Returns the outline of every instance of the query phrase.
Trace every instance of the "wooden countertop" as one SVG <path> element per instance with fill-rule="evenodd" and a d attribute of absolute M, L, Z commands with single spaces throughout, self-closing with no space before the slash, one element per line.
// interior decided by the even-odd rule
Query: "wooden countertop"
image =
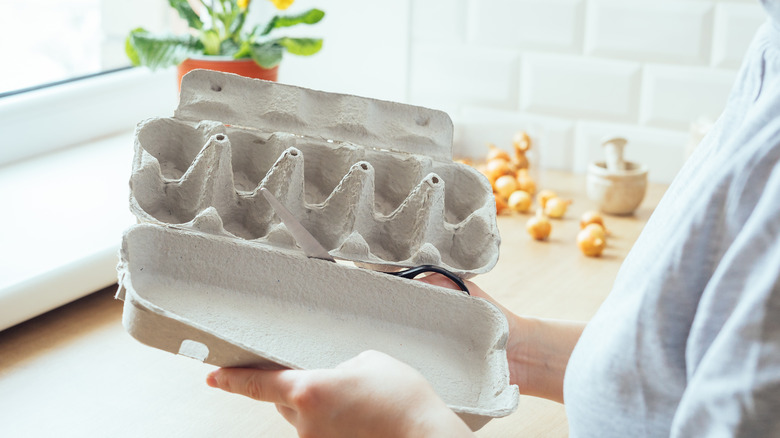
<path fill-rule="evenodd" d="M 258 402 L 209 388 L 205 383 L 205 376 L 213 367 L 142 345 L 127 334 L 121 324 L 122 302 L 113 299 L 114 288 L 109 288 L 0 333 L 0 435 L 10 437 L 57 437 L 220 436 L 296 437 L 295 429 L 283 420 L 272 404 Z M 525 232 L 526 215 L 500 216 L 498 220 L 502 241 L 499 263 L 491 272 L 475 279 L 478 284 L 514 312 L 533 316 L 585 320 L 591 317 L 608 293 L 620 265 L 666 187 L 651 184 L 645 200 L 634 217 L 604 217 L 611 233 L 606 250 L 600 259 L 581 256 L 575 244 L 579 214 L 594 207 L 583 195 L 584 176 L 550 172 L 541 176 L 540 187 L 556 190 L 560 196 L 575 199 L 564 220 L 554 220 L 551 238 L 545 242 L 535 242 Z M 519 408 L 510 416 L 493 420 L 476 434 L 481 437 L 563 437 L 569 435 L 563 405 L 529 397 L 521 397 Z"/>

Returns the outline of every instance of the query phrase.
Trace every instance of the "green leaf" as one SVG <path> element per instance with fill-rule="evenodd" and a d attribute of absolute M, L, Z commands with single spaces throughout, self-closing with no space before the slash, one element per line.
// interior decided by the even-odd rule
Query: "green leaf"
<path fill-rule="evenodd" d="M 235 41 L 231 39 L 228 39 L 221 42 L 219 49 L 219 55 L 226 56 L 232 56 L 237 59 L 238 57 L 234 56 L 241 50 L 241 46 Z"/>
<path fill-rule="evenodd" d="M 272 68 L 276 66 L 281 62 L 283 54 L 283 47 L 272 41 L 270 42 L 260 43 L 251 45 L 251 57 L 256 63 L 265 68 Z"/>
<path fill-rule="evenodd" d="M 235 20 L 231 24 L 229 31 L 229 35 L 233 36 L 238 35 L 242 28 L 244 24 L 246 18 L 247 12 L 243 11 L 244 12 L 239 13 Z"/>
<path fill-rule="evenodd" d="M 201 33 L 200 37 L 200 41 L 204 48 L 204 53 L 207 55 L 220 55 L 220 47 L 221 43 L 220 38 L 218 31 L 213 29 L 209 29 Z"/>
<path fill-rule="evenodd" d="M 169 0 L 170 6 L 177 10 L 181 18 L 185 19 L 187 22 L 189 27 L 196 29 L 200 29 L 203 27 L 203 23 L 200 18 L 195 12 L 190 5 L 187 0 Z"/>
<path fill-rule="evenodd" d="M 200 2 L 206 9 L 209 15 L 212 16 L 214 15 L 214 11 L 208 1 L 202 0 Z"/>
<path fill-rule="evenodd" d="M 325 12 L 319 9 L 313 8 L 297 16 L 289 17 L 287 18 L 292 20 L 301 19 L 300 23 L 309 24 L 315 24 L 322 20 L 325 16 Z M 297 22 L 289 25 L 298 24 Z"/>
<path fill-rule="evenodd" d="M 236 5 L 236 1 L 234 0 L 220 0 L 221 6 L 222 6 L 222 10 L 227 14 L 232 14 L 234 10 Z"/>
<path fill-rule="evenodd" d="M 224 25 L 228 25 L 231 21 L 232 21 L 233 17 L 230 13 L 224 12 L 226 13 L 218 12 L 215 15 L 218 20 Z M 227 26 L 225 27 L 227 30 Z"/>
<path fill-rule="evenodd" d="M 277 40 L 277 43 L 286 48 L 289 53 L 304 56 L 309 56 L 319 52 L 322 47 L 323 41 L 322 39 L 303 38 L 291 38 L 285 37 Z"/>
<path fill-rule="evenodd" d="M 139 66 L 141 61 L 139 55 L 137 51 L 131 42 L 131 36 L 133 32 L 147 32 L 142 28 L 136 28 L 129 34 L 125 41 L 125 51 L 130 61 L 133 66 Z"/>
<path fill-rule="evenodd" d="M 315 8 L 297 15 L 287 16 L 274 16 L 259 35 L 262 36 L 269 34 L 274 29 L 293 26 L 299 24 L 317 24 L 325 15 L 324 11 Z"/>
<path fill-rule="evenodd" d="M 233 58 L 236 59 L 251 57 L 252 53 L 252 44 L 248 41 L 242 41 L 241 45 L 237 51 L 233 54 Z"/>
<path fill-rule="evenodd" d="M 249 33 L 244 39 L 248 40 L 252 42 L 253 42 L 259 38 L 263 35 L 262 32 L 264 32 L 265 27 L 260 28 L 262 27 L 259 25 L 255 25 Z"/>
<path fill-rule="evenodd" d="M 142 65 L 154 69 L 177 65 L 192 55 L 203 53 L 203 45 L 198 39 L 189 35 L 182 36 L 170 35 L 158 35 L 152 34 L 141 28 L 131 31 L 126 41 L 126 51 L 131 61 L 136 65 Z"/>

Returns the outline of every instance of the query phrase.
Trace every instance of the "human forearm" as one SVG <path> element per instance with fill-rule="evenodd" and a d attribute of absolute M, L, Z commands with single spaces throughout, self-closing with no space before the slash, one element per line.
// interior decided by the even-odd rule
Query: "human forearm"
<path fill-rule="evenodd" d="M 510 333 L 507 348 L 507 353 L 512 383 L 519 386 L 521 393 L 544 398 L 563 403 L 563 381 L 569 358 L 585 326 L 584 322 L 565 321 L 522 317 L 509 313 Z"/>
<path fill-rule="evenodd" d="M 569 358 L 586 324 L 581 322 L 521 317 L 510 311 L 490 296 L 473 282 L 466 281 L 470 295 L 492 302 L 506 316 L 509 327 L 509 335 L 507 345 L 507 355 L 510 371 L 510 383 L 518 385 L 519 389 L 522 394 L 545 398 L 563 403 L 563 379 Z M 453 287 L 452 282 L 439 274 L 423 277 L 421 281 L 443 287 Z"/>

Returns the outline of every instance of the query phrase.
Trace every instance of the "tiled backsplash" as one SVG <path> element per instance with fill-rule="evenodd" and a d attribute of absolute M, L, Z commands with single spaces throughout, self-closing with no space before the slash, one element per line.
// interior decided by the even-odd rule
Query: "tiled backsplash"
<path fill-rule="evenodd" d="M 354 94 L 427 106 L 447 111 L 456 123 L 455 154 L 460 156 L 483 157 L 489 141 L 509 150 L 514 132 L 525 128 L 537 141 L 541 166 L 583 172 L 589 162 L 602 157 L 599 139 L 608 134 L 628 137 L 627 158 L 649 165 L 651 180 L 669 182 L 683 163 L 690 144 L 690 124 L 701 119 L 715 120 L 723 108 L 743 56 L 756 29 L 767 19 L 758 0 L 400 0 L 392 2 L 366 2 L 362 0 L 297 0 L 288 13 L 321 6 L 326 12 L 326 19 L 314 27 L 284 29 L 279 35 L 316 36 L 325 38 L 324 50 L 312 58 L 286 56 L 280 69 L 280 81 L 322 90 Z M 260 20 L 275 12 L 269 2 L 253 3 L 253 12 Z M 131 8 L 137 14 L 159 7 L 171 16 L 168 4 L 143 0 L 143 7 Z M 126 29 L 117 32 L 114 52 L 121 53 Z M 163 22 L 151 15 L 148 22 L 134 20 L 147 27 L 158 27 Z"/>
<path fill-rule="evenodd" d="M 767 19 L 759 3 L 754 0 L 413 0 L 410 5 L 408 88 L 407 102 L 446 110 L 456 123 L 456 155 L 482 157 L 488 141 L 510 150 L 512 135 L 519 129 L 525 129 L 538 138 L 542 166 L 584 172 L 588 162 L 602 158 L 599 139 L 608 134 L 628 137 L 627 158 L 649 165 L 651 180 L 670 182 L 684 161 L 692 123 L 700 119 L 715 120 L 723 108 L 743 56 L 756 29 Z"/>
<path fill-rule="evenodd" d="M 289 13 L 317 6 L 326 10 L 326 19 L 315 27 L 286 29 L 279 34 L 325 37 L 323 52 L 311 58 L 286 56 L 280 71 L 280 81 L 313 88 L 406 102 L 443 110 L 449 113 L 456 124 L 455 153 L 460 156 L 483 157 L 488 141 L 510 150 L 514 132 L 523 128 L 536 137 L 542 166 L 584 172 L 588 163 L 603 156 L 598 140 L 608 134 L 628 137 L 627 158 L 649 165 L 651 180 L 670 182 L 683 162 L 690 144 L 690 124 L 703 118 L 712 121 L 721 113 L 743 56 L 757 27 L 767 19 L 758 0 L 402 0 L 391 2 L 367 2 L 360 0 L 296 0 Z M 120 10 L 142 15 L 132 21 L 151 28 L 159 27 L 174 14 L 165 2 L 142 0 L 142 6 Z M 109 17 L 103 19 L 118 29 L 111 53 L 122 57 L 126 30 Z M 261 20 L 275 12 L 269 2 L 253 3 L 253 13 Z M 148 12 L 160 7 L 157 16 Z"/>

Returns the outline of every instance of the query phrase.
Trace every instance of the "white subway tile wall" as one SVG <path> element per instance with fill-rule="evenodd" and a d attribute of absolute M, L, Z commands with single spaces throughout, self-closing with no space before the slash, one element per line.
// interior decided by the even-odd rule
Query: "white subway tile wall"
<path fill-rule="evenodd" d="M 551 168 L 568 169 L 573 168 L 573 156 L 571 152 L 574 137 L 575 123 L 570 120 L 511 111 L 505 111 L 471 107 L 463 109 L 462 119 L 468 120 L 468 124 L 462 123 L 456 124 L 454 154 L 462 156 L 467 155 L 469 151 L 460 149 L 472 145 L 483 145 L 487 142 L 495 144 L 506 144 L 507 139 L 512 139 L 517 130 L 522 129 L 532 135 L 532 142 L 543 144 L 547 147 L 533 149 L 529 157 L 533 164 Z"/>
<path fill-rule="evenodd" d="M 549 49 L 557 51 L 578 53 L 582 49 L 582 23 L 584 0 L 471 0 L 468 20 L 469 28 L 467 32 L 470 41 L 478 44 L 493 45 L 517 49 Z"/>
<path fill-rule="evenodd" d="M 344 93 L 395 101 L 407 101 L 410 52 L 411 24 L 410 0 L 397 2 L 369 2 L 358 0 L 297 0 L 284 14 L 299 13 L 313 7 L 320 7 L 326 14 L 323 20 L 315 26 L 299 26 L 281 29 L 273 37 L 288 36 L 324 38 L 322 50 L 312 57 L 285 55 L 279 70 L 279 81 L 285 83 L 326 91 Z M 441 18 L 449 27 L 453 26 L 450 15 L 444 14 Z M 269 2 L 252 2 L 253 8 L 255 4 L 274 9 Z"/>
<path fill-rule="evenodd" d="M 737 73 L 733 70 L 704 67 L 687 67 L 668 65 L 653 64 L 644 66 L 640 114 L 640 123 L 645 125 L 687 130 L 692 121 L 691 117 L 703 117 L 709 119 L 716 119 L 722 111 Z"/>
<path fill-rule="evenodd" d="M 648 165 L 651 181 L 670 182 L 684 162 L 691 124 L 701 119 L 715 120 L 723 108 L 743 56 L 757 28 L 766 20 L 758 0 L 415 0 L 410 2 L 409 68 L 407 102 L 448 111 L 456 124 L 455 155 L 482 158 L 488 141 L 510 151 L 512 135 L 519 129 L 528 130 L 538 143 L 540 164 L 544 167 L 584 172 L 589 162 L 601 159 L 600 139 L 609 134 L 628 137 L 627 158 Z"/>
<path fill-rule="evenodd" d="M 634 62 L 600 59 L 580 56 L 560 55 L 526 54 L 523 59 L 521 94 L 521 110 L 525 111 L 579 118 L 591 118 L 630 122 L 636 120 L 637 116 L 638 87 L 640 83 L 641 64 Z"/>
<path fill-rule="evenodd" d="M 446 106 L 455 106 L 465 104 L 483 105 L 491 108 L 512 109 L 517 107 L 517 54 L 510 50 L 461 45 L 455 46 L 443 46 L 439 44 L 421 43 L 413 46 L 411 56 L 410 97 L 417 102 L 435 104 L 440 103 Z M 485 73 L 490 71 L 490 80 L 485 80 Z"/>
<path fill-rule="evenodd" d="M 682 64 L 700 64 L 708 62 L 711 42 L 713 15 L 713 6 L 712 2 L 694 1 L 669 1 L 653 2 L 614 0 L 591 0 L 588 5 L 586 21 L 586 54 L 590 55 Z"/>
<path fill-rule="evenodd" d="M 631 145 L 625 149 L 625 159 L 629 161 L 638 162 L 647 166 L 653 174 L 656 181 L 670 181 L 682 165 L 686 157 L 686 148 L 688 136 L 687 132 L 646 127 L 634 125 L 583 121 L 578 123 L 574 135 L 573 170 L 580 173 L 584 173 L 589 163 L 596 161 L 604 161 L 603 153 L 601 149 L 600 140 L 606 135 L 619 135 L 631 139 Z"/>
<path fill-rule="evenodd" d="M 745 49 L 749 44 L 755 29 L 767 19 L 763 10 L 752 3 L 732 3 L 720 2 L 715 7 L 712 66 L 726 68 L 737 68 L 741 64 Z"/>

